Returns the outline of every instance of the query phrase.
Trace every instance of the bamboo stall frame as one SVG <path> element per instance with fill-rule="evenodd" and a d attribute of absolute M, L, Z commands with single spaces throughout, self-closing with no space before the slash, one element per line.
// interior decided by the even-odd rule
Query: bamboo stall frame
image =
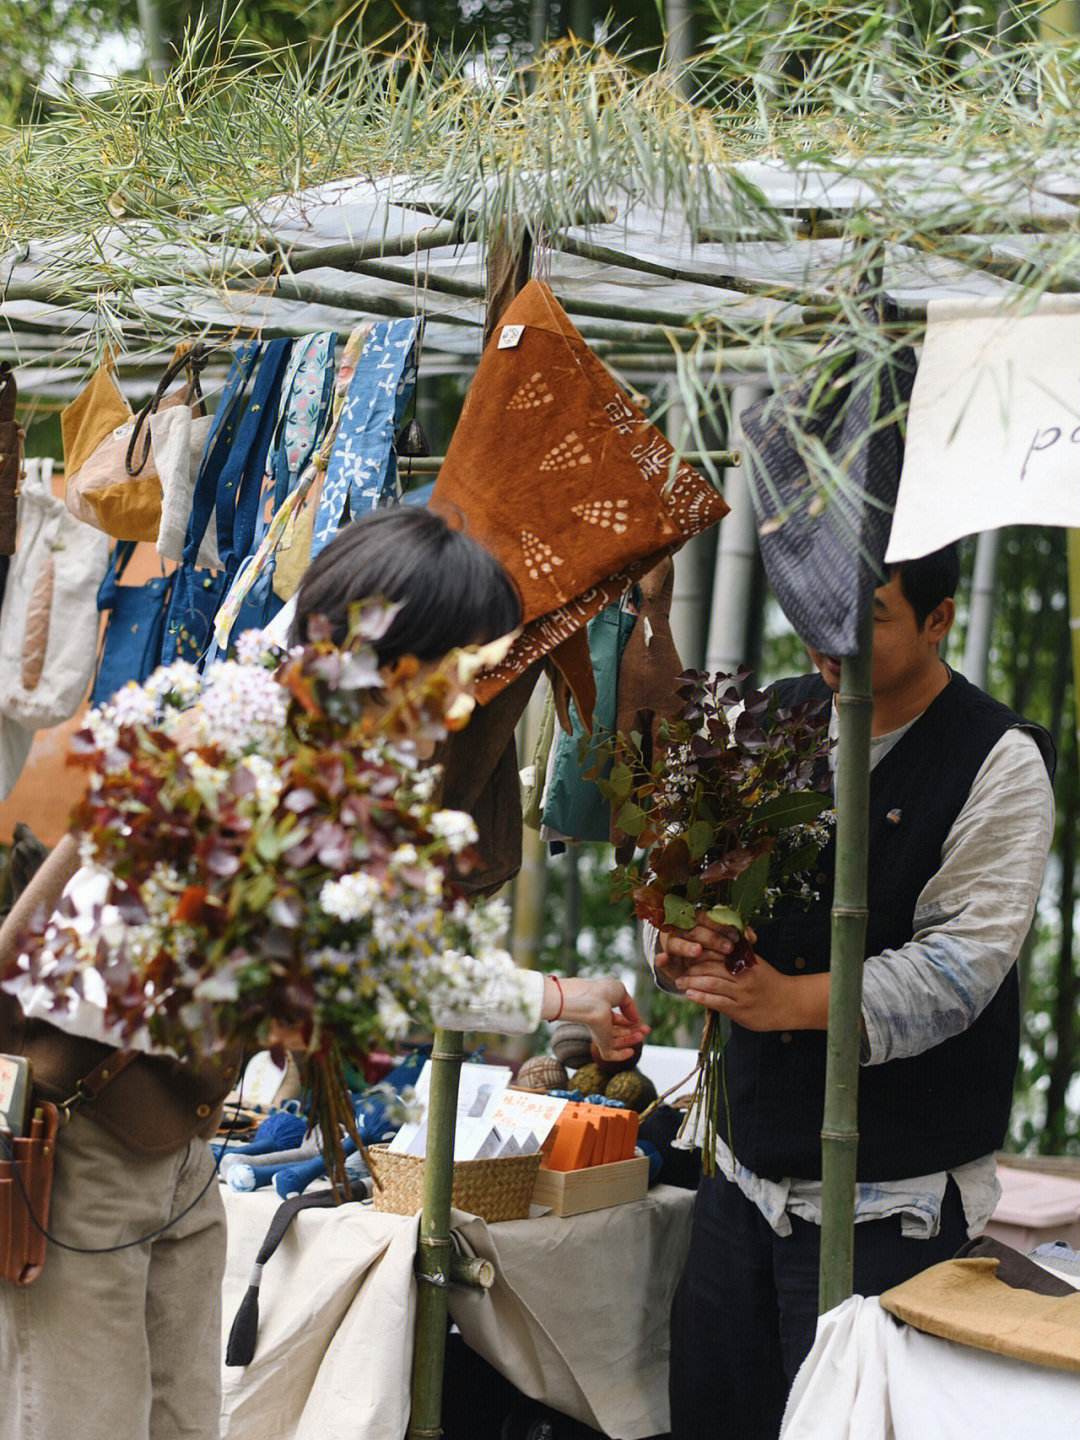
<path fill-rule="evenodd" d="M 738 276 L 722 263 L 651 260 L 562 231 L 607 223 L 613 216 L 598 205 L 593 216 L 542 216 L 535 227 L 551 250 L 604 269 L 715 289 L 718 303 L 695 314 L 657 305 L 619 306 L 564 294 L 568 310 L 599 323 L 580 327 L 586 338 L 621 347 L 656 346 L 657 356 L 617 353 L 631 371 L 680 362 L 700 392 L 723 371 L 728 336 L 736 342 L 728 354 L 756 357 L 774 378 L 786 352 L 805 364 L 806 342 L 843 334 L 848 311 L 836 288 Z M 835 968 L 829 1018 L 826 1116 L 823 1120 L 824 1222 L 822 1230 L 821 1305 L 833 1306 L 850 1293 L 861 973 L 865 921 L 866 805 L 870 724 L 868 619 L 864 616 L 859 654 L 843 665 L 840 705 L 841 747 L 837 781 L 838 855 L 832 936 Z M 333 245 L 288 245 L 264 231 L 238 233 L 234 248 L 270 251 L 246 263 L 231 258 L 172 270 L 159 263 L 152 284 L 197 292 L 198 287 L 334 307 L 351 314 L 413 315 L 425 311 L 426 292 L 482 301 L 485 287 L 426 271 L 418 256 L 440 248 L 498 239 L 491 206 L 479 211 L 430 207 L 439 222 L 404 235 Z M 772 203 L 744 223 L 694 226 L 698 239 L 737 248 L 743 241 L 797 244 L 828 239 L 862 241 L 872 234 L 898 254 L 918 253 L 1000 285 L 1002 297 L 1040 289 L 1074 291 L 1080 283 L 1070 255 L 1059 267 L 996 253 L 996 245 L 1022 235 L 1075 237 L 1080 231 L 1080 211 L 1023 217 L 1012 227 L 891 215 L 879 209 Z M 412 1440 L 437 1436 L 448 1283 L 465 1276 L 448 1249 L 454 1112 L 461 1038 L 439 1031 L 432 1085 L 431 1145 L 418 1257 L 419 1283 Z M 134 284 L 122 264 L 103 268 L 106 281 L 94 285 L 90 262 L 53 278 L 13 279 L 0 292 L 0 304 L 22 301 L 94 312 L 106 296 L 143 335 L 159 334 L 167 324 L 164 309 L 153 315 L 133 298 Z M 335 287 L 300 277 L 319 268 L 402 285 L 401 297 Z M 908 297 L 898 303 L 900 321 L 884 328 L 910 341 L 922 332 L 926 301 Z M 1075 664 L 1080 668 L 1080 538 L 1069 536 Z M 311 328 L 282 319 L 231 328 L 266 335 L 308 333 Z M 426 318 L 471 331 L 481 327 L 469 317 L 431 310 Z M 781 314 L 738 313 L 738 302 L 746 299 L 779 302 Z M 418 474 L 433 472 L 438 456 L 402 460 Z M 593 176 L 574 178 L 573 192 L 593 196 Z M 723 466 L 738 462 L 729 451 L 700 455 Z M 988 213 L 988 203 L 971 201 L 970 212 L 977 218 Z M 407 212 L 426 208 L 418 200 L 393 202 Z M 208 332 L 229 330 L 223 320 L 203 322 Z M 411 269 L 383 263 L 393 257 L 412 259 Z M 826 1254 L 837 1256 L 826 1274 Z M 171 197 L 157 212 L 168 215 Z M 698 352 L 680 349 L 689 340 Z"/>

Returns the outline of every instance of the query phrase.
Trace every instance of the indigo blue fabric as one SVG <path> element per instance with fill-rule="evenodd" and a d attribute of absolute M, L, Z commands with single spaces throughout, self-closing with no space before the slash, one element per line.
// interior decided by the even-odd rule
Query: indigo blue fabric
<path fill-rule="evenodd" d="M 176 573 L 165 633 L 162 658 L 166 664 L 177 658 L 201 662 L 211 641 L 214 617 L 254 539 L 262 481 L 275 424 L 279 397 L 292 341 L 278 339 L 263 347 L 256 345 L 242 347 L 235 360 L 211 432 L 196 486 L 183 559 Z M 222 568 L 215 571 L 197 569 L 195 560 L 213 511 Z M 246 408 L 242 400 L 250 382 L 251 392 Z"/>
<path fill-rule="evenodd" d="M 365 343 L 348 391 L 316 513 L 312 545 L 312 559 L 334 538 L 348 509 L 348 518 L 355 519 L 385 505 L 396 503 L 399 498 L 394 440 L 415 387 L 417 323 L 414 319 L 374 323 Z"/>
<path fill-rule="evenodd" d="M 160 662 L 166 615 L 174 576 L 156 577 L 139 586 L 122 586 L 120 582 L 134 552 L 136 543 L 120 541 L 114 548 L 108 569 L 98 590 L 97 605 L 100 612 L 110 612 L 90 700 L 94 706 L 106 703 L 123 686 L 131 681 L 141 682 L 147 678 Z"/>
<path fill-rule="evenodd" d="M 229 454 L 243 410 L 246 391 L 262 351 L 262 343 L 251 341 L 237 349 L 211 426 L 196 482 L 181 565 L 176 573 L 162 643 L 162 664 L 168 664 L 177 659 L 198 660 L 210 635 L 210 627 L 219 598 L 217 577 L 223 572 L 196 568 L 196 556 L 214 510 L 219 479 Z"/>
<path fill-rule="evenodd" d="M 301 479 L 324 433 L 330 413 L 335 374 L 334 363 L 336 340 L 335 332 L 320 332 L 296 341 L 281 392 L 277 418 L 258 502 L 255 531 L 248 555 L 242 562 L 236 578 L 252 563 L 272 518 Z M 232 640 L 251 628 L 261 629 L 268 625 L 284 604 L 273 590 L 274 566 L 273 555 L 256 578 L 239 611 L 231 629 Z"/>
<path fill-rule="evenodd" d="M 596 764 L 592 745 L 585 748 L 585 759 L 581 754 L 587 735 L 575 705 L 571 702 L 572 734 L 557 731 L 555 758 L 543 810 L 543 826 L 576 841 L 609 841 L 611 826 L 611 807 L 594 782 L 585 778 L 585 772 Z M 588 625 L 588 642 L 596 683 L 597 695 L 593 721 L 596 740 L 604 740 L 614 732 L 618 710 L 618 678 L 623 652 L 636 622 L 636 614 L 619 602 L 605 607 Z"/>

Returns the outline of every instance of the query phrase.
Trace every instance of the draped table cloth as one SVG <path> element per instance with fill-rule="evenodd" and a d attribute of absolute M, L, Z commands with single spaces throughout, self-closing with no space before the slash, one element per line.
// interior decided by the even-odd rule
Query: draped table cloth
<path fill-rule="evenodd" d="M 491 1225 L 455 1210 L 452 1225 L 463 1252 L 491 1259 L 498 1275 L 490 1293 L 454 1287 L 450 1311 L 466 1342 L 524 1393 L 618 1440 L 640 1440 L 667 1431 L 668 1315 L 687 1251 L 693 1193 L 659 1185 L 638 1202 L 564 1219 L 552 1215 Z M 301 1211 L 265 1270 L 261 1288 L 258 1346 L 249 1367 L 224 1370 L 222 1440 L 403 1440 L 408 1420 L 416 1287 L 413 1272 L 418 1218 L 378 1214 L 368 1206 L 352 1204 L 338 1209 Z M 238 1194 L 224 1190 L 230 1233 L 222 1319 L 226 1333 L 246 1289 L 252 1263 L 279 1202 L 274 1193 Z"/>

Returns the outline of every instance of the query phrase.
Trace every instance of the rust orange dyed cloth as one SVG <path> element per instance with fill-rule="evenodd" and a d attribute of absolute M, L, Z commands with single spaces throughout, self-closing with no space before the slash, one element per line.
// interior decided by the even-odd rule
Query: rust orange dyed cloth
<path fill-rule="evenodd" d="M 720 520 L 729 508 L 710 484 L 686 463 L 672 467 L 674 448 L 658 429 L 647 420 L 588 347 L 546 284 L 532 280 L 513 301 L 486 347 L 433 493 L 431 507 L 458 524 L 499 558 L 515 580 L 523 600 L 525 630 L 504 663 L 481 679 L 478 696 L 486 702 L 546 654 L 563 670 L 585 718 L 592 684 L 587 648 L 577 637 L 591 618 L 630 583 L 695 534 Z"/>

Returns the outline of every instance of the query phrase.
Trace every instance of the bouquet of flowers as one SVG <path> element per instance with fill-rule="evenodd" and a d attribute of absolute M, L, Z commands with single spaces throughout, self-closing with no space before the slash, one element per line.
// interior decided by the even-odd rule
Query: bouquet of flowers
<path fill-rule="evenodd" d="M 210 665 L 204 676 L 183 661 L 158 670 L 143 685 L 129 685 L 91 716 L 75 743 L 73 761 L 90 768 L 89 790 L 73 816 L 85 864 L 105 872 L 108 893 L 88 925 L 67 901 L 54 919 L 43 918 L 4 983 L 10 991 L 29 983 L 49 987 L 58 1013 L 90 983 L 126 1039 L 145 1033 L 155 1045 L 192 1058 L 274 1043 L 280 1029 L 299 1032 L 307 1047 L 313 1107 L 335 1176 L 342 1177 L 341 1129 L 359 1144 L 343 1073 L 343 1060 L 394 1040 L 414 1025 L 429 1028 L 439 1008 L 452 1009 L 481 981 L 517 995 L 513 960 L 500 945 L 506 914 L 494 901 L 466 906 L 454 883 L 474 862 L 475 829 L 469 816 L 434 806 L 439 774 L 416 759 L 416 742 L 437 740 L 469 720 L 473 676 L 503 653 L 498 645 L 454 654 L 435 669 L 407 660 L 381 671 L 373 648 L 395 612 L 390 606 L 359 607 L 348 643 L 337 648 L 317 625 L 310 644 L 284 655 L 253 632 L 241 640 L 238 658 Z"/>
<path fill-rule="evenodd" d="M 726 963 L 734 975 L 755 963 L 751 927 L 769 916 L 781 900 L 813 901 L 812 873 L 830 834 L 827 712 L 813 703 L 785 709 L 766 692 L 739 690 L 748 674 L 716 675 L 688 671 L 679 680 L 680 713 L 660 729 L 661 755 L 647 762 L 640 735 L 616 736 L 607 749 L 612 769 L 598 784 L 614 806 L 616 826 L 646 851 L 643 860 L 615 869 L 615 894 L 631 897 L 637 915 L 657 927 L 692 928 L 700 910 L 716 924 L 733 927 L 740 937 Z M 723 1084 L 724 1033 L 715 1012 L 709 1012 L 702 1043 L 697 1088 L 686 1126 L 703 1122 L 703 1163 L 711 1174 Z"/>

